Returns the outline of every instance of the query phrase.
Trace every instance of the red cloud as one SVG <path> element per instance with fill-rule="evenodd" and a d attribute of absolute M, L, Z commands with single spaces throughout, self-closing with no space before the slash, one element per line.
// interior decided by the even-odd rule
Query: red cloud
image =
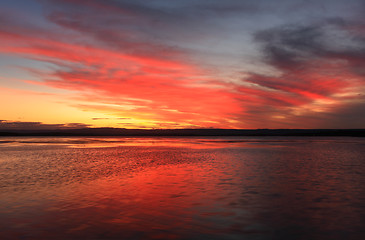
<path fill-rule="evenodd" d="M 78 100 L 89 102 L 88 105 L 76 105 L 84 110 L 100 111 L 118 116 L 130 116 L 146 122 L 153 122 L 159 126 L 165 122 L 163 126 L 172 125 L 175 121 L 183 127 L 189 126 L 206 127 L 238 127 L 228 122 L 229 118 L 241 110 L 240 104 L 223 84 L 205 77 L 192 65 L 179 59 L 180 55 L 176 51 L 162 52 L 158 55 L 151 56 L 135 55 L 121 51 L 113 51 L 102 46 L 81 44 L 56 40 L 52 38 L 46 38 L 41 34 L 24 34 L 1 31 L 3 47 L 0 51 L 37 59 L 55 64 L 59 68 L 53 71 L 40 73 L 44 83 L 53 87 L 79 91 Z M 175 54 L 177 59 L 166 59 L 167 54 L 169 58 Z M 94 92 L 92 96 L 86 95 L 90 92 Z M 119 106 L 114 109 L 110 105 Z M 149 47 L 154 48 L 154 43 Z M 204 84 L 198 83 L 204 80 Z M 148 45 L 148 41 L 144 45 Z"/>

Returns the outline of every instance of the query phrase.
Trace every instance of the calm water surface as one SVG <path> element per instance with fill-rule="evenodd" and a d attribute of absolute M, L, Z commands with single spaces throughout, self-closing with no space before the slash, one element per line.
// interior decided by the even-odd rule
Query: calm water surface
<path fill-rule="evenodd" d="M 267 137 L 257 138 L 243 137 L 239 138 L 0 138 L 0 239 L 249 239 L 347 239 L 365 239 L 365 138 L 331 138 Z"/>

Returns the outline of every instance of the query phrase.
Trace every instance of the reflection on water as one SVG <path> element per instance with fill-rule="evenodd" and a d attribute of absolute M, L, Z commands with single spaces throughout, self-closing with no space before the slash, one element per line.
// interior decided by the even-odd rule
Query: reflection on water
<path fill-rule="evenodd" d="M 364 239 L 364 200 L 365 140 L 357 138 L 281 138 L 4 138 L 0 139 L 0 239 L 6 239 Z"/>

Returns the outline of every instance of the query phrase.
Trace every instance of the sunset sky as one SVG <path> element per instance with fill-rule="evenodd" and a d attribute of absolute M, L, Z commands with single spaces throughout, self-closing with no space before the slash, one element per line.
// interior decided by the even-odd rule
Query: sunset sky
<path fill-rule="evenodd" d="M 365 0 L 359 0 L 223 0 L 33 0 L 0 0 L 0 128 L 84 127 L 156 128 L 365 128 Z"/>

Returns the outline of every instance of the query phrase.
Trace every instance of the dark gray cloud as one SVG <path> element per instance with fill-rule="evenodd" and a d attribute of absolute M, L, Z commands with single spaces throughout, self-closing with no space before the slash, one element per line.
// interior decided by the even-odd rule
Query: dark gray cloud
<path fill-rule="evenodd" d="M 288 70 L 294 67 L 300 67 L 305 64 L 318 58 L 326 58 L 344 60 L 349 61 L 349 65 L 356 67 L 359 63 L 365 63 L 365 33 L 354 29 L 362 27 L 362 23 L 348 22 L 341 18 L 333 18 L 316 24 L 308 25 L 289 25 L 258 32 L 255 36 L 255 40 L 262 45 L 263 53 L 266 57 L 266 61 L 270 64 L 280 69 Z"/>
<path fill-rule="evenodd" d="M 365 100 L 362 96 L 365 89 L 365 32 L 364 23 L 360 21 L 352 21 L 341 18 L 333 18 L 305 24 L 289 24 L 257 32 L 253 37 L 262 49 L 263 62 L 280 71 L 278 74 L 268 75 L 253 73 L 248 74 L 244 81 L 254 85 L 255 91 L 243 88 L 242 93 L 252 97 L 252 104 L 245 102 L 246 114 L 240 117 L 248 121 L 255 121 L 255 119 L 249 119 L 249 114 L 269 121 L 266 125 L 275 124 L 274 120 L 279 125 L 295 126 L 299 122 L 305 123 L 304 128 L 309 128 L 314 125 L 322 128 L 361 127 L 365 121 L 365 115 L 358 112 L 364 112 Z M 270 118 L 275 115 L 277 119 Z M 254 104 L 259 102 L 260 106 Z"/>
<path fill-rule="evenodd" d="M 262 44 L 265 56 L 267 57 L 266 61 L 271 64 L 279 68 L 283 68 L 296 66 L 300 64 L 316 54 L 319 54 L 322 50 L 322 45 L 319 39 L 322 33 L 316 26 L 307 26 L 303 27 L 293 26 L 286 26 L 284 27 L 258 32 L 255 37 L 255 40 Z"/>
<path fill-rule="evenodd" d="M 86 124 L 80 123 L 76 123 L 56 124 L 46 124 L 39 122 L 28 122 L 12 121 L 0 120 L 0 131 L 13 130 L 52 130 L 69 129 L 86 128 L 91 126 Z"/>
<path fill-rule="evenodd" d="M 255 40 L 261 44 L 264 61 L 282 72 L 281 77 L 271 77 L 258 74 L 251 74 L 247 81 L 272 89 L 288 91 L 293 90 L 302 90 L 320 94 L 329 95 L 335 93 L 333 88 L 325 85 L 332 84 L 337 84 L 341 87 L 345 87 L 350 78 L 365 83 L 363 66 L 365 66 L 365 31 L 355 30 L 363 25 L 359 23 L 349 23 L 340 18 L 326 20 L 317 24 L 307 25 L 289 25 L 258 32 L 255 36 Z M 323 81 L 324 87 L 318 88 L 318 82 Z M 329 79 L 338 80 L 331 82 L 325 82 Z"/>

